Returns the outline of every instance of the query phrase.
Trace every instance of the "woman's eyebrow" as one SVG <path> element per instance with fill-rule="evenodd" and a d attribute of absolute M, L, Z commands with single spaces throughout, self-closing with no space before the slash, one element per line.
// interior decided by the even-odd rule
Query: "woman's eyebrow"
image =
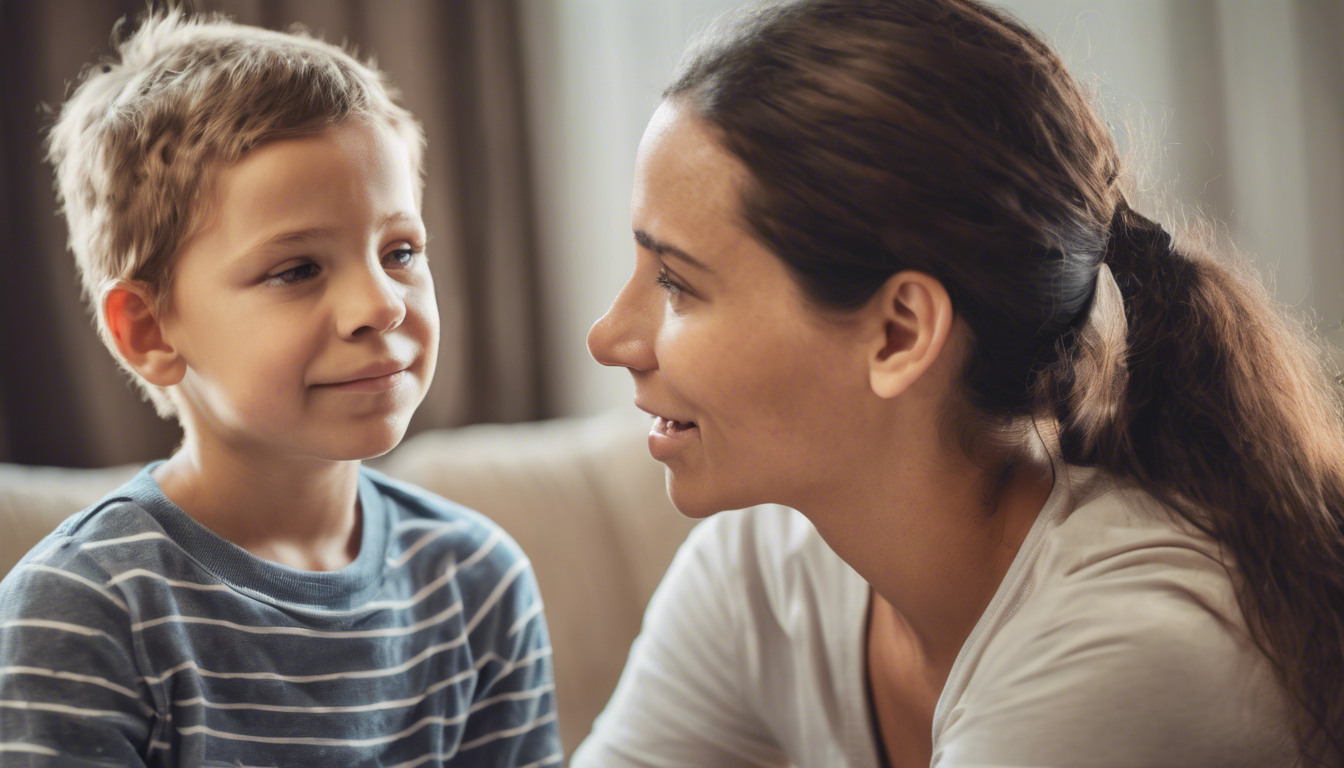
<path fill-rule="evenodd" d="M 683 250 L 667 243 L 657 240 L 643 230 L 634 230 L 634 239 L 641 246 L 661 256 L 670 256 L 681 260 L 707 273 L 713 274 L 713 270 L 697 259 L 691 256 Z"/>

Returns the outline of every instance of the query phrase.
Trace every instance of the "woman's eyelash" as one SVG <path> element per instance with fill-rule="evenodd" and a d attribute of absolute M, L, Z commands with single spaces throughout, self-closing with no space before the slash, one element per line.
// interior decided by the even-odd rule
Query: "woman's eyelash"
<path fill-rule="evenodd" d="M 685 289 L 677 283 L 670 279 L 669 272 L 665 269 L 661 269 L 657 275 L 654 282 L 674 296 L 680 293 Z"/>

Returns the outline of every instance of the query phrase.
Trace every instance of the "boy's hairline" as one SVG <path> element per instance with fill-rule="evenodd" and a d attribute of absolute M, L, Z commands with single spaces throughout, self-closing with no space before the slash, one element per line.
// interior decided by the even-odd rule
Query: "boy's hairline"
<path fill-rule="evenodd" d="M 208 158 L 201 168 L 198 202 L 193 207 L 182 235 L 173 246 L 170 254 L 164 261 L 163 275 L 157 282 L 141 279 L 134 274 L 115 277 L 106 280 L 96 299 L 96 305 L 100 314 L 108 293 L 120 282 L 133 282 L 147 291 L 156 317 L 172 310 L 171 296 L 178 263 L 185 248 L 214 221 L 218 200 L 218 177 L 223 171 L 244 161 L 253 151 L 279 141 L 314 137 L 357 121 L 384 131 L 405 145 L 409 139 L 392 121 L 374 113 L 352 113 L 337 121 L 318 121 L 309 125 L 283 131 L 261 139 L 251 146 L 238 158 L 227 161 L 218 157 Z M 414 189 L 417 212 L 421 212 L 423 201 L 423 156 L 417 168 L 412 168 Z"/>

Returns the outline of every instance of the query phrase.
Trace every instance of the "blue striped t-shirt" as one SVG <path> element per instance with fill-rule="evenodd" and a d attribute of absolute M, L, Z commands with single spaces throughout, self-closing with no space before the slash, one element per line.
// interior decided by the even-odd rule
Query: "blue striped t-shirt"
<path fill-rule="evenodd" d="M 561 763 L 549 643 L 542 605 L 528 561 L 511 537 L 482 515 L 364 468 L 357 491 L 363 520 L 360 554 L 347 568 L 311 573 L 263 560 L 210 532 L 167 499 L 150 475 L 151 465 L 123 487 L 68 520 L 30 552 L 0 584 L 0 765 L 69 766 L 547 766 Z"/>

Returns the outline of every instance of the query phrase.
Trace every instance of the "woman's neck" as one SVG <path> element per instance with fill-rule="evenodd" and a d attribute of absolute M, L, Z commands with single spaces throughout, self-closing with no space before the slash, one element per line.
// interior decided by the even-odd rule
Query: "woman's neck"
<path fill-rule="evenodd" d="M 357 501 L 359 461 L 345 462 L 256 455 L 189 434 L 181 449 L 151 473 L 167 497 L 206 528 L 263 559 L 305 570 L 329 571 L 345 567 L 358 555 L 361 539 L 361 521 Z"/>
<path fill-rule="evenodd" d="M 852 477 L 828 499 L 801 508 L 833 550 L 863 577 L 900 618 L 911 638 L 915 657 L 945 678 L 962 646 L 992 598 L 1052 490 L 1055 476 L 1048 458 L 1022 458 L 1013 462 L 1006 473 L 984 471 L 966 460 L 932 449 L 920 454 L 906 441 L 901 452 L 885 454 L 902 456 L 902 467 L 869 467 L 865 477 Z"/>

